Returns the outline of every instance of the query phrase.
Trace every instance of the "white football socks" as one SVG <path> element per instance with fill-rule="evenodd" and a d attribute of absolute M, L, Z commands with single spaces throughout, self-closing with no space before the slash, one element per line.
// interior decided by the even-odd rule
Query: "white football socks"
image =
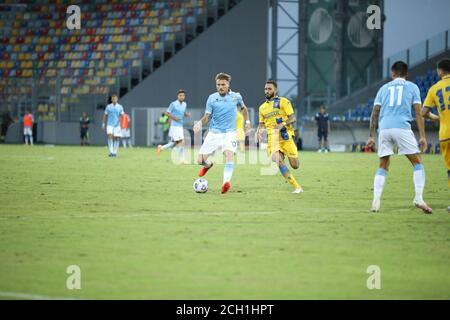
<path fill-rule="evenodd" d="M 233 162 L 228 162 L 225 164 L 223 178 L 223 183 L 228 182 L 232 181 L 231 180 L 234 167 L 234 166 Z"/>
<path fill-rule="evenodd" d="M 423 202 L 423 194 L 425 183 L 425 173 L 423 164 L 417 164 L 415 165 L 414 166 L 413 179 L 415 187 L 415 200 L 421 202 Z"/>
<path fill-rule="evenodd" d="M 114 151 L 113 153 L 117 155 L 118 150 L 120 143 L 120 141 L 116 139 L 116 140 L 113 141 L 113 151 Z"/>
<path fill-rule="evenodd" d="M 175 142 L 173 141 L 171 141 L 165 145 L 162 146 L 161 149 L 164 150 L 171 148 L 175 145 Z"/>
<path fill-rule="evenodd" d="M 179 150 L 179 157 L 181 162 L 183 162 L 185 160 L 184 153 L 184 146 L 180 146 L 178 152 Z"/>
<path fill-rule="evenodd" d="M 385 170 L 381 168 L 379 168 L 376 173 L 374 180 L 374 192 L 373 190 L 374 195 L 374 199 L 380 199 L 382 194 L 385 183 L 386 177 L 388 172 Z"/>
<path fill-rule="evenodd" d="M 108 138 L 108 147 L 110 154 L 113 154 L 114 153 L 113 144 L 113 140 L 112 138 Z"/>

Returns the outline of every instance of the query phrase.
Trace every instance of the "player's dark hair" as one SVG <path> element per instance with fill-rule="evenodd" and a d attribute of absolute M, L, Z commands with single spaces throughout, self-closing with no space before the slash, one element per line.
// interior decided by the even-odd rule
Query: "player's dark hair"
<path fill-rule="evenodd" d="M 271 84 L 276 88 L 278 88 L 277 83 L 276 81 L 272 79 L 268 79 L 266 82 L 266 84 Z"/>
<path fill-rule="evenodd" d="M 111 95 L 111 100 L 113 97 L 117 97 L 118 99 L 118 95 L 114 93 L 112 94 Z"/>
<path fill-rule="evenodd" d="M 184 89 L 180 89 L 179 91 L 178 89 L 177 95 L 180 95 L 178 94 L 184 93 L 185 95 L 186 91 Z"/>
<path fill-rule="evenodd" d="M 229 82 L 231 82 L 231 76 L 228 74 L 224 73 L 220 73 L 216 75 L 215 79 L 216 81 L 219 80 L 225 80 Z"/>
<path fill-rule="evenodd" d="M 450 72 L 450 59 L 446 58 L 441 60 L 437 63 L 437 68 L 442 70 L 444 73 L 449 74 Z"/>
<path fill-rule="evenodd" d="M 391 70 L 393 72 L 399 76 L 402 77 L 406 76 L 408 72 L 408 66 L 405 62 L 401 61 L 397 61 L 392 65 Z"/>

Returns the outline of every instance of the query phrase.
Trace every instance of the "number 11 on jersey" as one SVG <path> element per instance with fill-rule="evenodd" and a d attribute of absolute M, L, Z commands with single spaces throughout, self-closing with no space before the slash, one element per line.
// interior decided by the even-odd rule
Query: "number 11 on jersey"
<path fill-rule="evenodd" d="M 394 107 L 395 97 L 395 92 L 397 89 L 398 94 L 397 97 L 397 101 L 396 105 L 399 106 L 401 105 L 403 92 L 404 86 L 393 86 L 388 88 L 390 92 L 390 96 L 389 105 L 390 107 Z"/>

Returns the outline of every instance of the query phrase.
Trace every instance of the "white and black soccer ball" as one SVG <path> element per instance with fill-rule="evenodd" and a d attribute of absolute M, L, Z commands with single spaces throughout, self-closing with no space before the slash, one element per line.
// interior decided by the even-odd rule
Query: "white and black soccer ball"
<path fill-rule="evenodd" d="M 208 190 L 208 182 L 206 179 L 200 178 L 196 180 L 195 181 L 193 185 L 194 191 L 197 193 L 206 193 Z"/>

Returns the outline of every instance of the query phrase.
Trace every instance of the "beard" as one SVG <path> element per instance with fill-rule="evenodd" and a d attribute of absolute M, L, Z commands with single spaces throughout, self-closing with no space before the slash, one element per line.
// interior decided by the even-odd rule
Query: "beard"
<path fill-rule="evenodd" d="M 272 94 L 265 94 L 266 99 L 270 100 L 271 99 L 275 96 L 273 92 Z"/>

